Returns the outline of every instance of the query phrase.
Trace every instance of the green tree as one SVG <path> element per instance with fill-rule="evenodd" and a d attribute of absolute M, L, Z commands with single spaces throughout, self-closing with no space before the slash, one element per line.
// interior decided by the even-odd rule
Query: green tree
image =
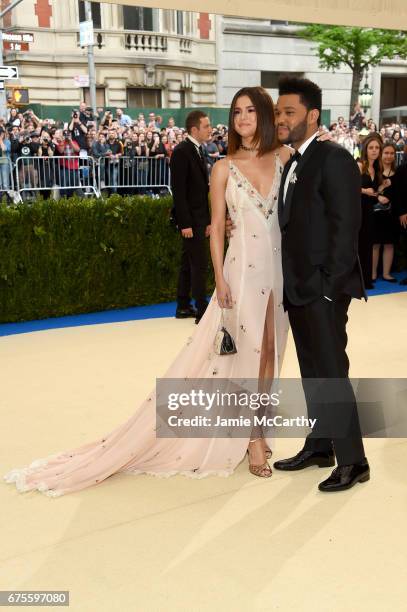
<path fill-rule="evenodd" d="M 321 68 L 334 71 L 344 64 L 350 67 L 353 74 L 350 107 L 351 113 L 354 105 L 358 100 L 359 88 L 364 71 L 370 66 L 377 66 L 384 58 L 391 59 L 395 57 L 407 59 L 407 37 L 404 31 L 351 27 L 316 25 L 311 25 L 304 28 L 299 36 L 309 39 L 318 44 L 318 52 Z"/>

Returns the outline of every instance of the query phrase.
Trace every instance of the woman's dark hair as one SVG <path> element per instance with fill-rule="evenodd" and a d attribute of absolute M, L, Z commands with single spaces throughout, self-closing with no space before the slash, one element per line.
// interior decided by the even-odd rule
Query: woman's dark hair
<path fill-rule="evenodd" d="M 393 142 L 385 142 L 382 149 L 382 156 L 385 148 L 392 148 L 395 154 L 394 160 L 393 161 L 391 167 L 392 172 L 395 172 L 396 170 L 396 162 L 397 148 L 394 144 Z"/>
<path fill-rule="evenodd" d="M 315 109 L 319 111 L 319 116 L 317 122 L 319 126 L 321 123 L 322 101 L 322 90 L 317 84 L 305 78 L 293 77 L 288 76 L 280 79 L 279 82 L 279 96 L 295 94 L 299 96 L 301 104 L 302 104 L 310 111 Z"/>
<path fill-rule="evenodd" d="M 401 134 L 400 130 L 395 129 L 392 134 L 392 139 L 394 140 L 396 134 L 400 135 L 399 136 L 399 139 L 401 139 Z"/>
<path fill-rule="evenodd" d="M 234 115 L 237 99 L 243 96 L 247 96 L 251 101 L 256 110 L 257 120 L 257 127 L 252 142 L 253 146 L 258 146 L 258 157 L 277 148 L 278 146 L 274 124 L 274 105 L 271 97 L 264 88 L 257 86 L 255 87 L 245 87 L 239 90 L 235 95 L 232 101 L 229 114 L 229 121 L 228 130 L 229 134 L 228 149 L 228 154 L 234 154 L 239 148 L 241 144 L 241 137 L 237 132 L 234 125 Z"/>
<path fill-rule="evenodd" d="M 368 147 L 371 142 L 375 141 L 379 144 L 380 148 L 380 153 L 377 159 L 374 161 L 373 166 L 375 173 L 375 175 L 378 180 L 379 184 L 383 181 L 383 166 L 382 159 L 383 145 L 383 141 L 379 133 L 372 133 L 364 139 L 362 147 L 360 160 L 362 167 L 362 174 L 369 174 L 369 162 L 367 152 Z"/>

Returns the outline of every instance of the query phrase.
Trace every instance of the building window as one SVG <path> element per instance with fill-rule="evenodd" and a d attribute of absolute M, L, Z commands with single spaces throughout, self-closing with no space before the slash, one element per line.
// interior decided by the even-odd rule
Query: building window
<path fill-rule="evenodd" d="M 178 35 L 183 35 L 184 33 L 184 16 L 183 11 L 177 10 L 176 12 L 177 32 Z"/>
<path fill-rule="evenodd" d="M 132 6 L 124 5 L 123 8 L 123 26 L 125 30 L 146 31 L 153 31 L 153 9 L 151 8 L 136 7 Z"/>
<path fill-rule="evenodd" d="M 380 103 L 381 109 L 390 108 L 404 105 L 407 99 L 407 78 L 403 76 L 398 77 L 394 76 L 382 76 L 381 83 L 381 99 Z"/>
<path fill-rule="evenodd" d="M 127 88 L 127 108 L 162 108 L 162 93 L 160 89 L 146 88 Z"/>
<path fill-rule="evenodd" d="M 283 72 L 265 71 L 261 71 L 261 86 L 266 89 L 278 89 L 278 83 L 280 79 L 285 76 L 304 78 L 304 73 L 300 72 Z"/>
<path fill-rule="evenodd" d="M 185 90 L 181 90 L 180 93 L 180 108 L 185 108 L 186 106 L 186 94 Z"/>
<path fill-rule="evenodd" d="M 101 7 L 99 2 L 91 2 L 91 9 L 94 29 L 101 29 Z M 82 22 L 86 20 L 85 5 L 84 1 L 79 0 L 79 22 Z"/>
<path fill-rule="evenodd" d="M 105 88 L 103 87 L 97 87 L 96 90 L 96 106 L 99 107 L 104 107 L 105 105 Z M 89 107 L 90 105 L 90 92 L 89 87 L 85 87 L 87 88 L 82 88 L 83 94 L 83 99 Z"/>

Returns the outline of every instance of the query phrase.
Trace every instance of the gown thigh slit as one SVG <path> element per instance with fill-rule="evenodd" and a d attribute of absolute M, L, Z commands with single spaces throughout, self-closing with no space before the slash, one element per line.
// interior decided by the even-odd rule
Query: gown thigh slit
<path fill-rule="evenodd" d="M 275 328 L 274 299 L 273 292 L 270 291 L 265 314 L 263 335 L 260 358 L 258 380 L 258 393 L 270 393 L 275 373 L 275 363 L 276 359 L 275 350 Z M 264 437 L 263 427 L 259 424 L 254 424 L 251 433 L 250 440 L 252 441 Z M 263 406 L 256 411 L 257 416 L 260 418 L 265 414 L 265 410 Z"/>

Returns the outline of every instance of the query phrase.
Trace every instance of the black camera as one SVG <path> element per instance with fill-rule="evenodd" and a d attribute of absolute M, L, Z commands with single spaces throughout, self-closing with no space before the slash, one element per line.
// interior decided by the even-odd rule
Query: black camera
<path fill-rule="evenodd" d="M 66 139 L 71 139 L 71 132 L 68 130 L 64 130 L 63 133 L 63 137 Z"/>

